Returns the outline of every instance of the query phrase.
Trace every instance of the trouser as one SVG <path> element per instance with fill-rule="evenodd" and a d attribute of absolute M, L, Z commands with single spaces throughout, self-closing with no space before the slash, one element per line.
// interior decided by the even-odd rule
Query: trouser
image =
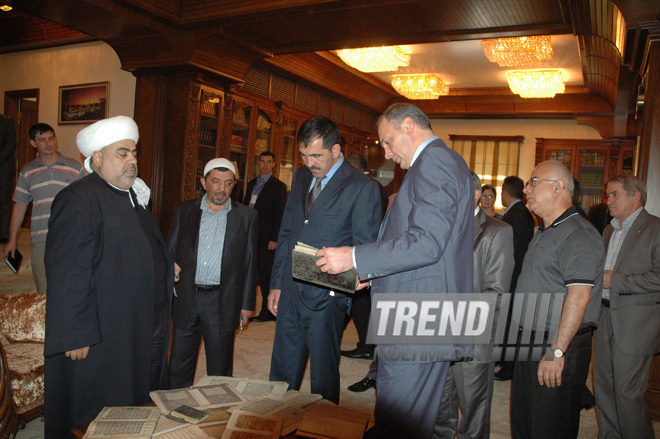
<path fill-rule="evenodd" d="M 511 411 L 513 439 L 563 439 L 576 438 L 578 434 L 581 405 L 581 392 L 587 378 L 591 356 L 591 332 L 575 335 L 564 356 L 564 363 L 561 386 L 550 388 L 538 383 L 537 373 L 539 361 L 520 361 L 516 363 L 512 383 L 512 390 Z"/>
<path fill-rule="evenodd" d="M 207 292 L 195 294 L 195 300 L 189 321 L 184 328 L 173 327 L 172 346 L 170 356 L 170 387 L 175 388 L 180 388 L 192 386 L 196 368 L 200 344 L 203 335 L 206 358 L 207 376 L 231 376 L 233 372 L 233 354 L 235 331 L 227 331 L 222 328 L 221 319 L 219 313 L 219 289 Z"/>

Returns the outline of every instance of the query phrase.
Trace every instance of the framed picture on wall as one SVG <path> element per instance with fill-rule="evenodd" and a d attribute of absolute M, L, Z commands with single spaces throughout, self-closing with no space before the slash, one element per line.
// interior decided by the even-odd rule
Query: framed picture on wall
<path fill-rule="evenodd" d="M 63 86 L 59 86 L 59 100 L 58 125 L 75 124 L 89 124 L 108 117 L 108 112 L 109 82 L 100 82 L 96 83 L 82 84 Z"/>

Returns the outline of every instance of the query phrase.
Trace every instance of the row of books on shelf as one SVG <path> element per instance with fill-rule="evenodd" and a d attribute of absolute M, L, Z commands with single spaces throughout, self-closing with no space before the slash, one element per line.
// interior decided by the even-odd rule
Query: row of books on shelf
<path fill-rule="evenodd" d="M 241 109 L 238 109 L 233 112 L 233 122 L 237 124 L 246 125 L 248 125 L 248 122 L 245 116 L 245 110 Z"/>
<path fill-rule="evenodd" d="M 272 125 L 272 124 L 268 119 L 261 115 L 259 115 L 257 122 L 257 128 L 261 130 L 270 130 Z"/>
<path fill-rule="evenodd" d="M 245 141 L 243 137 L 239 135 L 232 135 L 231 138 L 231 146 L 234 147 L 242 149 L 246 149 Z"/>
<path fill-rule="evenodd" d="M 605 161 L 605 157 L 599 154 L 595 153 L 587 152 L 583 152 L 580 156 L 580 166 L 604 166 Z"/>
<path fill-rule="evenodd" d="M 580 172 L 580 184 L 582 188 L 586 188 L 590 187 L 594 188 L 598 188 L 600 189 L 603 184 L 603 172 Z"/>
<path fill-rule="evenodd" d="M 208 128 L 200 128 L 199 139 L 199 143 L 207 145 L 215 145 L 217 136 L 217 130 Z"/>
<path fill-rule="evenodd" d="M 218 115 L 218 109 L 217 104 L 215 104 L 206 100 L 201 105 L 201 113 L 204 115 L 213 117 L 217 117 Z"/>

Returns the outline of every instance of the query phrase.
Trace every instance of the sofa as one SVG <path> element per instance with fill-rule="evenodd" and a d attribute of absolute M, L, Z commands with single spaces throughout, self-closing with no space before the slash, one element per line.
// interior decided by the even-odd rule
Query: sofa
<path fill-rule="evenodd" d="M 23 427 L 25 423 L 42 415 L 44 398 L 44 359 L 43 355 L 45 328 L 45 315 L 46 293 L 33 293 L 0 294 L 0 342 L 6 354 L 6 360 L 11 399 L 11 406 L 17 417 L 19 427 Z"/>

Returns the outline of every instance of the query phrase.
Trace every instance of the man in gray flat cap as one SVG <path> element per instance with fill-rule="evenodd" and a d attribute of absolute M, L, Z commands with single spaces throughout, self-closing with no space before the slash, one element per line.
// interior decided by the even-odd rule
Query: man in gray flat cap
<path fill-rule="evenodd" d="M 52 205 L 45 255 L 46 273 L 49 287 L 46 306 L 45 363 L 45 438 L 64 439 L 72 427 L 92 421 L 105 406 L 134 406 L 149 402 L 149 390 L 163 388 L 169 330 L 169 306 L 174 280 L 174 265 L 157 224 L 147 207 L 149 190 L 137 176 L 136 143 L 139 137 L 137 125 L 130 117 L 119 116 L 100 121 L 82 130 L 76 140 L 79 151 L 87 157 L 84 164 L 90 174 L 59 192 Z"/>
<path fill-rule="evenodd" d="M 232 376 L 235 331 L 247 323 L 254 310 L 256 297 L 258 224 L 257 211 L 230 199 L 236 180 L 235 166 L 226 158 L 214 158 L 206 164 L 201 182 L 206 194 L 200 198 L 179 203 L 176 207 L 170 227 L 169 240 L 169 249 L 181 271 L 173 304 L 173 339 L 170 360 L 170 383 L 172 388 L 187 387 L 193 384 L 201 338 L 204 338 L 208 375 Z"/>

